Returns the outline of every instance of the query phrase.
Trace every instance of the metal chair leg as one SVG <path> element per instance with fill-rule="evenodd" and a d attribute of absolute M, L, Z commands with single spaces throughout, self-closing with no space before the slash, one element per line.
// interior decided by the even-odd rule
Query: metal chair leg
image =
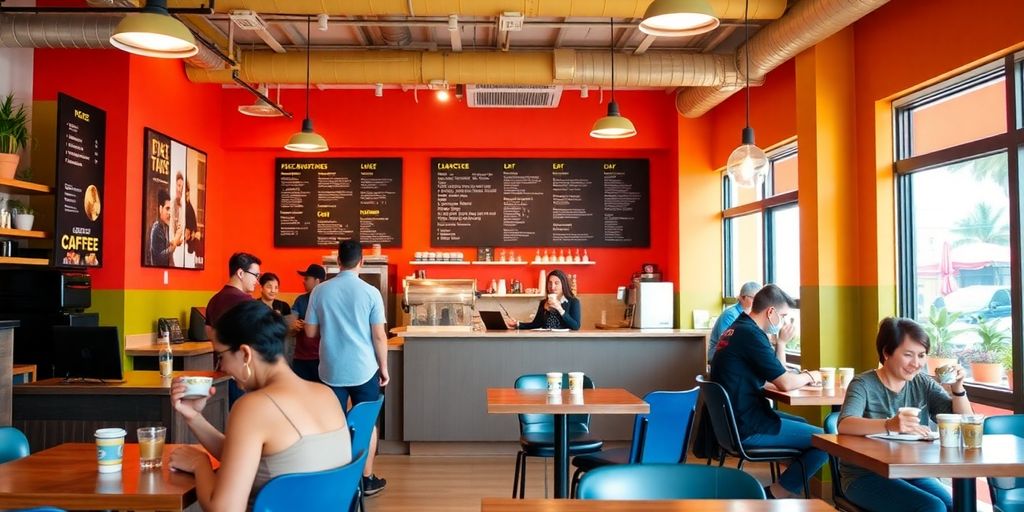
<path fill-rule="evenodd" d="M 514 473 L 514 478 L 512 490 L 512 499 L 517 498 L 517 492 L 519 485 L 521 466 L 523 462 L 523 452 L 519 451 L 516 456 L 516 461 Z"/>
<path fill-rule="evenodd" d="M 777 462 L 775 461 L 770 461 L 770 464 L 771 482 L 774 483 L 777 481 Z"/>
<path fill-rule="evenodd" d="M 721 467 L 724 465 L 726 458 L 726 454 L 724 453 L 720 455 L 719 462 L 719 467 Z"/>
<path fill-rule="evenodd" d="M 574 472 L 571 479 L 570 488 L 570 498 L 575 499 L 577 498 L 577 489 L 580 479 L 582 472 L 583 472 L 581 468 L 577 468 Z"/>
<path fill-rule="evenodd" d="M 523 453 L 523 460 L 519 483 L 519 499 L 525 499 L 525 484 L 527 472 L 528 461 L 527 457 L 525 453 Z"/>
<path fill-rule="evenodd" d="M 745 460 L 741 458 L 738 462 L 737 469 L 741 469 L 742 471 Z"/>
<path fill-rule="evenodd" d="M 807 472 L 805 467 L 802 461 L 798 459 L 793 460 L 800 466 L 804 491 L 804 495 L 806 499 L 810 499 L 811 495 L 810 494 L 809 483 L 807 477 Z"/>

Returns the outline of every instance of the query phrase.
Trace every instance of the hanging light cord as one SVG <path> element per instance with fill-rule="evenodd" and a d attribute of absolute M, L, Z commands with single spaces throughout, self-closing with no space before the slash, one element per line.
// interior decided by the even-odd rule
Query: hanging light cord
<path fill-rule="evenodd" d="M 610 18 L 610 46 L 609 44 L 611 59 L 611 101 L 614 102 L 615 86 L 614 52 L 614 18 Z"/>
<path fill-rule="evenodd" d="M 309 119 L 309 27 L 311 18 L 310 16 L 306 16 L 306 119 Z M 750 96 L 750 93 L 747 94 Z"/>
<path fill-rule="evenodd" d="M 744 45 L 743 49 L 746 63 L 744 72 L 746 87 L 746 127 L 750 128 L 750 100 L 749 77 L 749 65 L 750 61 L 749 50 L 749 24 L 748 20 L 749 4 L 749 0 L 745 0 L 744 21 Z"/>

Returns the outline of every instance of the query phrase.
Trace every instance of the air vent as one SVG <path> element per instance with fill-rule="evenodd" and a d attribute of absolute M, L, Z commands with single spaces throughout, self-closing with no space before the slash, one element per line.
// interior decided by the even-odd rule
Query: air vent
<path fill-rule="evenodd" d="M 249 31 L 266 30 L 266 24 L 256 12 L 247 10 L 234 10 L 229 13 L 230 18 L 240 29 Z"/>
<path fill-rule="evenodd" d="M 544 86 L 483 85 L 475 85 L 469 84 L 466 88 L 469 107 L 480 108 L 557 108 L 563 87 L 558 85 Z"/>

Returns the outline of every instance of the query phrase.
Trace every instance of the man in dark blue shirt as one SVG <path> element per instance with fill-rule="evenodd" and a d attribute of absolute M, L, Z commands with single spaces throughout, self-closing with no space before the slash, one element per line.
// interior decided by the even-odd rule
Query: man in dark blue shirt
<path fill-rule="evenodd" d="M 775 285 L 768 284 L 755 295 L 750 315 L 743 313 L 720 338 L 711 367 L 711 380 L 722 385 L 728 394 L 733 407 L 740 436 L 745 447 L 781 447 L 801 449 L 803 453 L 800 459 L 810 479 L 827 460 L 827 454 L 811 447 L 811 435 L 824 432 L 821 428 L 779 416 L 764 397 L 762 389 L 768 380 L 784 392 L 820 382 L 818 372 L 789 373 L 784 366 L 786 342 L 793 337 L 794 328 L 788 317 L 790 308 L 797 306 L 792 298 Z M 789 498 L 801 496 L 804 484 L 799 467 L 792 465 L 767 490 L 770 497 Z M 777 336 L 774 350 L 768 335 Z"/>

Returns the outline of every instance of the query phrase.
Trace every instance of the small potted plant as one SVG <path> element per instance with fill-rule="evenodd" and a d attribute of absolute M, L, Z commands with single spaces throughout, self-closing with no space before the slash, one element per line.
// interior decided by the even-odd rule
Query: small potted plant
<path fill-rule="evenodd" d="M 26 204 L 14 199 L 8 199 L 8 205 L 12 214 L 14 228 L 27 231 L 32 229 L 34 222 L 34 216 L 35 210 Z"/>
<path fill-rule="evenodd" d="M 934 375 L 936 368 L 958 362 L 951 342 L 953 338 L 967 330 L 963 328 L 954 327 L 954 323 L 961 318 L 961 313 L 949 312 L 943 307 L 938 307 L 931 305 L 928 319 L 922 325 L 929 337 L 931 344 L 931 352 L 928 359 L 929 374 Z"/>
<path fill-rule="evenodd" d="M 1007 379 L 1007 386 L 1012 392 L 1013 388 L 1013 371 L 1012 350 L 1005 350 L 1001 356 L 1000 362 L 1005 372 Z"/>
<path fill-rule="evenodd" d="M 999 328 L 997 320 L 992 319 L 985 321 L 980 321 L 973 330 L 978 337 L 977 345 L 964 353 L 964 361 L 971 363 L 973 379 L 978 382 L 991 383 L 1000 383 L 1002 379 L 1003 355 L 1010 351 L 1008 333 Z"/>
<path fill-rule="evenodd" d="M 28 124 L 28 115 L 23 105 L 18 105 L 15 109 L 13 92 L 6 96 L 0 103 L 0 178 L 7 179 L 14 178 L 20 158 L 18 151 L 27 145 L 29 139 Z"/>

